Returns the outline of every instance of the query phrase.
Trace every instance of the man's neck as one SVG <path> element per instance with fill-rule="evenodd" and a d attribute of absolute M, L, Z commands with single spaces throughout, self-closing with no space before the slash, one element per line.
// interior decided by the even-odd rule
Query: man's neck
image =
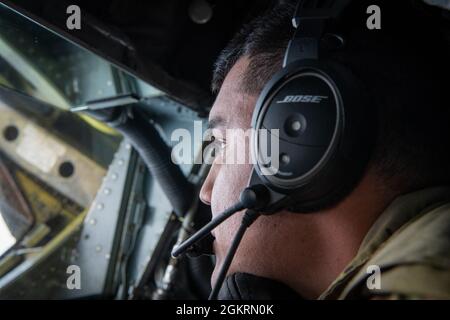
<path fill-rule="evenodd" d="M 294 216 L 293 219 L 300 230 L 304 230 L 304 234 L 299 234 L 297 240 L 299 244 L 297 248 L 293 245 L 289 254 L 292 258 L 289 269 L 285 274 L 285 282 L 305 298 L 313 299 L 318 297 L 338 276 L 355 256 L 365 235 L 378 217 L 396 196 L 387 193 L 378 187 L 379 183 L 374 175 L 367 174 L 349 196 L 334 207 L 315 214 Z"/>

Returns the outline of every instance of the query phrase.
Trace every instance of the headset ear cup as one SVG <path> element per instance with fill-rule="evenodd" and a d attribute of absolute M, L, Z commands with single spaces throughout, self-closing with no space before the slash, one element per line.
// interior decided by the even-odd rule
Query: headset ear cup
<path fill-rule="evenodd" d="M 256 107 L 252 124 L 254 129 L 269 128 L 279 126 L 281 131 L 286 129 L 281 127 L 284 120 L 305 118 L 306 128 L 298 137 L 289 137 L 289 131 L 284 135 L 280 132 L 280 155 L 286 153 L 293 162 L 289 167 L 297 169 L 298 179 L 292 179 L 284 175 L 264 176 L 256 163 L 254 167 L 260 179 L 272 192 L 285 195 L 280 206 L 295 212 L 310 212 L 331 206 L 347 195 L 359 180 L 367 165 L 373 145 L 375 128 L 373 110 L 365 90 L 358 79 L 345 67 L 330 61 L 303 60 L 289 65 L 273 77 L 261 94 Z M 316 155 L 319 148 L 326 150 L 322 155 Z M 331 139 L 329 133 L 334 132 Z M 311 134 L 315 129 L 317 133 Z"/>

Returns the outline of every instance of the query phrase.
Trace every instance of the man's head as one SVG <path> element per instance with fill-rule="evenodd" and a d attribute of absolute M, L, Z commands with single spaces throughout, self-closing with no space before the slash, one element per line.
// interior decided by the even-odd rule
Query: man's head
<path fill-rule="evenodd" d="M 366 232 L 383 208 L 399 193 L 435 184 L 448 183 L 450 175 L 448 171 L 448 146 L 441 138 L 450 136 L 447 123 L 450 118 L 446 106 L 442 105 L 443 84 L 433 80 L 442 69 L 437 68 L 443 56 L 433 50 L 433 43 L 438 37 L 421 38 L 424 30 L 417 29 L 416 36 L 409 36 L 413 26 L 406 28 L 392 26 L 389 19 L 385 20 L 387 32 L 365 30 L 365 20 L 361 20 L 361 14 L 341 26 L 346 35 L 347 46 L 342 50 L 331 55 L 331 59 L 348 67 L 361 79 L 371 94 L 379 119 L 377 142 L 365 173 L 356 187 L 348 196 L 335 206 L 310 215 L 293 214 L 285 211 L 272 216 L 259 219 L 246 234 L 229 272 L 246 272 L 279 280 L 291 286 L 306 297 L 314 297 L 337 275 L 353 256 Z M 212 88 L 218 95 L 210 114 L 210 121 L 219 133 L 217 139 L 224 149 L 249 145 L 242 138 L 231 142 L 223 141 L 225 129 L 249 129 L 253 110 L 260 91 L 273 74 L 280 69 L 287 43 L 293 32 L 290 21 L 294 11 L 292 5 L 287 4 L 279 7 L 247 24 L 233 39 L 216 62 Z M 213 165 L 201 193 L 202 200 L 210 204 L 214 215 L 237 201 L 241 189 L 246 187 L 252 168 L 250 164 L 223 164 L 217 161 Z M 215 230 L 215 250 L 219 267 L 241 220 L 239 216 L 235 216 Z M 412 41 L 418 37 L 423 40 L 419 49 Z M 242 148 L 241 152 L 248 152 L 248 148 Z"/>

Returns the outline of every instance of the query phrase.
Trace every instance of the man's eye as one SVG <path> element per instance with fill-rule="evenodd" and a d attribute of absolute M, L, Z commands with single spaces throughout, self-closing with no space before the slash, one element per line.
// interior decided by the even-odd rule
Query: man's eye
<path fill-rule="evenodd" d="M 217 139 L 214 141 L 217 141 L 217 145 L 220 149 L 224 149 L 226 147 L 226 143 L 225 140 L 221 140 Z"/>
<path fill-rule="evenodd" d="M 215 147 L 213 148 L 218 148 L 222 149 L 225 148 L 226 144 L 225 140 L 224 139 L 220 139 L 212 135 L 210 145 L 213 146 Z"/>
<path fill-rule="evenodd" d="M 214 158 L 220 154 L 221 154 L 221 151 L 225 149 L 226 145 L 226 144 L 225 140 L 219 139 L 215 137 L 212 137 L 210 142 L 206 147 L 211 156 Z"/>

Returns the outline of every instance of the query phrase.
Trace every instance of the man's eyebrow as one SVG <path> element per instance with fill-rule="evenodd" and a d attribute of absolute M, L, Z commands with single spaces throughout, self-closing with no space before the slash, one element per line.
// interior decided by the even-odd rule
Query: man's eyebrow
<path fill-rule="evenodd" d="M 214 129 L 218 127 L 223 126 L 226 124 L 226 120 L 224 118 L 220 117 L 215 117 L 208 121 L 208 129 Z"/>

